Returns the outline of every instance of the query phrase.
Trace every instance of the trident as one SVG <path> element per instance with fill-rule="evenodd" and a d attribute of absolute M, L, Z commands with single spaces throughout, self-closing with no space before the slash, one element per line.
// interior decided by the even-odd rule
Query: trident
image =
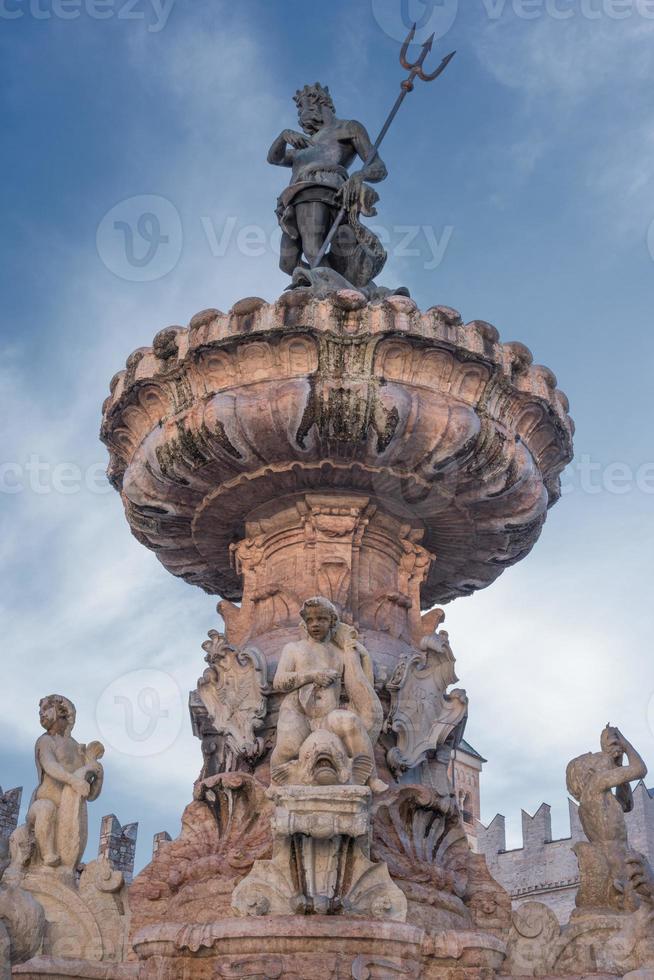
<path fill-rule="evenodd" d="M 430 74 L 424 72 L 423 65 L 432 48 L 435 35 L 431 35 L 428 40 L 424 43 L 419 58 L 412 64 L 407 59 L 408 49 L 414 38 L 418 25 L 414 23 L 401 49 L 400 58 L 401 65 L 410 72 L 409 76 L 401 82 L 401 91 L 364 163 L 364 169 L 370 165 L 377 154 L 378 150 L 405 98 L 414 89 L 414 80 L 418 78 L 426 82 L 431 82 L 441 75 L 455 55 L 456 50 L 445 56 L 436 70 Z M 339 211 L 323 243 L 310 268 L 315 268 L 320 264 L 332 242 L 334 237 L 346 214 L 347 209 L 343 206 Z"/>

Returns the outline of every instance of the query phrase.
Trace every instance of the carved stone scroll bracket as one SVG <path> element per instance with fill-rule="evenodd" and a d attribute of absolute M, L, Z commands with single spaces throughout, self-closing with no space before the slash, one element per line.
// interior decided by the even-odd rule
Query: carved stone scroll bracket
<path fill-rule="evenodd" d="M 98 859 L 84 867 L 78 884 L 72 885 L 50 869 L 39 869 L 29 872 L 22 881 L 22 886 L 45 911 L 45 923 L 41 952 L 50 957 L 103 962 L 122 962 L 126 952 L 128 922 L 127 891 L 122 873 L 115 871 L 106 859 Z"/>
<path fill-rule="evenodd" d="M 651 978 L 654 974 L 654 931 L 652 927 L 652 910 L 645 906 L 633 913 L 598 913 L 574 920 L 562 928 L 553 911 L 541 903 L 529 902 L 514 910 L 504 970 L 507 975 L 520 977 L 552 975 L 556 976 L 603 975 Z"/>
<path fill-rule="evenodd" d="M 385 731 L 396 733 L 397 745 L 389 750 L 386 757 L 390 768 L 396 776 L 416 766 L 446 747 L 454 749 L 462 737 L 467 719 L 468 703 L 466 692 L 462 689 L 454 689 L 448 693 L 448 688 L 458 681 L 455 671 L 455 660 L 445 630 L 423 638 L 420 652 L 402 661 L 386 685 L 391 695 L 391 704 Z"/>
<path fill-rule="evenodd" d="M 525 977 L 534 976 L 542 976 L 552 971 L 561 948 L 560 939 L 560 925 L 553 911 L 543 904 L 535 902 L 527 902 L 514 911 L 507 949 L 507 957 L 504 968 L 508 975 Z"/>
<path fill-rule="evenodd" d="M 18 887 L 0 885 L 0 980 L 11 980 L 11 965 L 24 962 L 39 952 L 45 933 L 46 925 L 45 916 L 42 908 L 28 892 Z"/>
<path fill-rule="evenodd" d="M 368 855 L 371 794 L 367 788 L 356 786 L 290 786 L 268 790 L 268 796 L 276 803 L 272 825 L 274 840 L 272 861 L 256 861 L 251 873 L 236 887 L 232 896 L 232 906 L 239 915 L 340 914 L 405 922 L 407 906 L 405 895 L 391 880 L 386 864 L 371 861 Z"/>
<path fill-rule="evenodd" d="M 269 692 L 266 661 L 255 648 L 239 650 L 230 645 L 222 634 L 212 629 L 202 648 L 206 651 L 205 660 L 209 665 L 198 682 L 197 691 L 190 693 L 190 708 L 194 734 L 202 739 L 205 762 L 202 777 L 243 769 L 251 771 L 264 750 L 264 741 L 256 733 L 263 726 L 267 710 L 267 696 Z"/>

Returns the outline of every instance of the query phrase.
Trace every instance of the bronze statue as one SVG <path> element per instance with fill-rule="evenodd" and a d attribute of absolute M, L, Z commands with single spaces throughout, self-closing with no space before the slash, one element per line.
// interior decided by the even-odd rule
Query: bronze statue
<path fill-rule="evenodd" d="M 290 186 L 279 196 L 276 213 L 282 230 L 280 268 L 291 276 L 303 260 L 312 268 L 341 207 L 347 209 L 348 223 L 339 225 L 330 252 L 319 262 L 339 273 L 353 285 L 366 286 L 383 267 L 387 255 L 378 239 L 358 221 L 358 214 L 374 215 L 378 195 L 363 182 L 379 182 L 387 176 L 386 167 L 377 153 L 367 166 L 364 161 L 371 155 L 372 144 L 365 127 L 357 121 L 337 119 L 334 105 L 328 89 L 317 83 L 299 90 L 294 97 L 302 133 L 285 129 L 273 143 L 268 154 L 268 163 L 292 169 Z M 364 163 L 362 169 L 349 176 L 348 170 L 358 156 Z"/>
<path fill-rule="evenodd" d="M 406 95 L 413 90 L 415 78 L 430 82 L 442 73 L 454 56 L 454 52 L 446 57 L 432 74 L 424 72 L 423 63 L 433 44 L 433 36 L 424 44 L 417 60 L 411 64 L 406 57 L 416 30 L 415 24 L 401 49 L 400 61 L 409 73 L 377 139 L 373 144 L 365 127 L 357 121 L 338 119 L 329 89 L 317 82 L 297 91 L 294 97 L 302 133 L 285 129 L 270 146 L 268 163 L 293 169 L 290 184 L 278 199 L 276 213 L 282 230 L 280 268 L 293 278 L 292 287 L 308 286 L 325 293 L 346 287 L 359 289 L 369 299 L 388 294 L 391 290 L 377 287 L 373 280 L 383 267 L 387 256 L 378 237 L 358 219 L 360 215 L 374 216 L 378 195 L 366 182 L 376 183 L 386 178 L 387 172 L 378 150 Z M 348 171 L 358 156 L 363 162 L 362 168 L 351 175 Z M 408 294 L 403 287 L 394 292 Z"/>

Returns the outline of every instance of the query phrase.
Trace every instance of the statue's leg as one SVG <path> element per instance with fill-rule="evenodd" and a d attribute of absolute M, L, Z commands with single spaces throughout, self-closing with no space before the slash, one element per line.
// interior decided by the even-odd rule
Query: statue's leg
<path fill-rule="evenodd" d="M 277 741 L 271 756 L 271 775 L 274 782 L 284 782 L 284 770 L 291 761 L 297 759 L 301 746 L 311 732 L 307 718 L 301 713 L 292 709 L 282 709 L 279 714 L 277 730 Z"/>
<path fill-rule="evenodd" d="M 384 792 L 388 787 L 383 781 L 378 778 L 373 746 L 367 731 L 361 719 L 354 712 L 343 709 L 337 709 L 329 714 L 327 721 L 327 728 L 340 738 L 344 745 L 348 754 L 353 761 L 352 775 L 355 782 L 363 785 L 367 784 L 374 793 Z"/>
<path fill-rule="evenodd" d="M 301 240 L 298 238 L 293 238 L 285 232 L 281 235 L 280 250 L 280 259 L 279 266 L 282 271 L 290 277 L 301 262 L 302 254 Z"/>
<path fill-rule="evenodd" d="M 331 224 L 332 210 L 328 205 L 321 202 L 303 202 L 296 205 L 296 220 L 302 243 L 302 250 L 308 263 L 312 265 L 327 235 Z M 330 266 L 329 262 L 325 256 L 320 265 Z"/>
<path fill-rule="evenodd" d="M 34 802 L 30 808 L 28 820 L 32 823 L 38 848 L 44 864 L 51 867 L 57 866 L 60 862 L 60 858 L 56 848 L 57 806 L 50 800 L 41 799 Z"/>
<path fill-rule="evenodd" d="M 339 227 L 333 240 L 329 253 L 332 268 L 351 282 L 355 277 L 353 273 L 353 258 L 356 254 L 357 242 L 353 232 L 349 224 L 343 222 Z"/>

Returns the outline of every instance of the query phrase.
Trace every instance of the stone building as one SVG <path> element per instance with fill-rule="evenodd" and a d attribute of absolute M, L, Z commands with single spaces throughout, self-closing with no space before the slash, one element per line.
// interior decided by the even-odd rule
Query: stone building
<path fill-rule="evenodd" d="M 477 850 L 477 838 L 481 815 L 480 780 L 483 764 L 487 761 L 463 738 L 456 751 L 450 768 L 457 797 L 462 813 L 468 839 L 473 849 Z"/>
<path fill-rule="evenodd" d="M 577 859 L 573 850 L 575 843 L 586 840 L 579 819 L 577 805 L 569 799 L 570 837 L 554 840 L 552 836 L 551 807 L 544 803 L 533 817 L 522 810 L 522 848 L 507 850 L 505 816 L 498 814 L 486 828 L 481 822 L 477 824 L 477 849 L 485 855 L 491 874 L 508 890 L 515 908 L 529 901 L 538 901 L 551 908 L 561 923 L 567 922 L 574 908 L 579 879 Z M 654 861 L 654 790 L 648 790 L 641 781 L 634 791 L 634 808 L 626 817 L 631 846 L 649 859 L 650 863 Z"/>
<path fill-rule="evenodd" d="M 132 823 L 122 826 L 114 814 L 110 814 L 103 818 L 101 826 L 98 856 L 106 858 L 115 870 L 122 872 L 126 882 L 131 883 L 133 877 L 138 830 L 138 823 Z"/>

